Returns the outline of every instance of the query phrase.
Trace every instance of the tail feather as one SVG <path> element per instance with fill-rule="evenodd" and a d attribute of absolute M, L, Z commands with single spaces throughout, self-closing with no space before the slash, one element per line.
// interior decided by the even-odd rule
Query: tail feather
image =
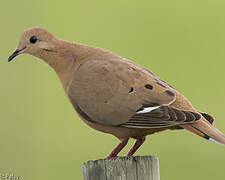
<path fill-rule="evenodd" d="M 211 124 L 213 124 L 214 120 L 214 118 L 209 114 L 201 112 L 198 112 L 202 114 L 201 115 Z"/>
<path fill-rule="evenodd" d="M 219 142 L 212 138 L 209 138 L 209 141 L 213 142 L 217 144 L 225 145 L 225 144 L 223 144 Z"/>
<path fill-rule="evenodd" d="M 206 139 L 218 144 L 222 144 L 225 145 L 225 135 L 207 121 L 203 118 L 194 123 L 182 125 L 180 126 L 190 131 L 197 135 L 198 135 Z"/>

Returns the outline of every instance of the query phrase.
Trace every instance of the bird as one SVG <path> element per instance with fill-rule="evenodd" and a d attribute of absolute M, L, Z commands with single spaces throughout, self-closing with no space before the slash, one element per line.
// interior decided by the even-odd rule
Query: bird
<path fill-rule="evenodd" d="M 189 100 L 185 97 L 172 86 L 158 77 L 156 74 L 144 67 L 128 59 L 122 57 L 108 50 L 75 42 L 66 41 L 57 37 L 42 27 L 32 27 L 25 30 L 21 35 L 16 49 L 8 59 L 9 63 L 17 56 L 21 54 L 29 54 L 41 59 L 48 64 L 54 69 L 71 104 L 79 116 L 87 125 L 96 130 L 113 135 L 119 139 L 119 143 L 105 159 L 110 159 L 116 157 L 119 153 L 127 144 L 130 138 L 137 140 L 125 156 L 133 156 L 140 146 L 145 142 L 146 136 L 169 129 L 174 130 L 185 129 L 201 137 L 219 144 L 225 145 L 225 135 L 213 126 L 214 118 L 209 114 L 199 111 L 193 107 Z"/>

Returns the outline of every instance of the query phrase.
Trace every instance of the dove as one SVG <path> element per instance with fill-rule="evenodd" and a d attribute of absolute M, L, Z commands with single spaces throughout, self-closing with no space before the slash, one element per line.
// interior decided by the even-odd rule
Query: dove
<path fill-rule="evenodd" d="M 128 59 L 119 56 L 108 50 L 75 42 L 66 41 L 56 37 L 45 29 L 40 27 L 32 27 L 24 31 L 21 35 L 16 49 L 7 61 L 11 61 L 17 56 L 21 54 L 29 54 L 41 59 L 52 67 L 60 80 L 66 95 L 80 118 L 90 127 L 102 132 L 111 134 L 118 138 L 120 142 L 106 158 L 110 159 L 117 156 L 120 151 L 125 147 L 130 138 L 134 138 L 136 141 L 127 154 L 127 156 L 132 156 L 144 142 L 146 136 L 169 129 L 174 130 L 185 129 L 199 136 L 211 141 L 225 145 L 225 135 L 213 126 L 214 117 L 206 113 L 201 112 L 194 108 L 190 102 L 180 93 L 176 89 L 149 70 Z"/>

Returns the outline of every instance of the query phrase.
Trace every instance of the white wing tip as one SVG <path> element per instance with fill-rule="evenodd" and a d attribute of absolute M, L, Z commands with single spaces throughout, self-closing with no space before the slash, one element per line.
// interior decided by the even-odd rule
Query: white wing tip
<path fill-rule="evenodd" d="M 161 106 L 155 106 L 153 107 L 146 107 L 141 110 L 135 113 L 137 114 L 148 113 L 160 107 Z"/>
<path fill-rule="evenodd" d="M 212 138 L 209 138 L 209 141 L 213 142 L 217 144 L 224 145 L 225 147 L 225 144 L 223 144 L 219 142 Z"/>

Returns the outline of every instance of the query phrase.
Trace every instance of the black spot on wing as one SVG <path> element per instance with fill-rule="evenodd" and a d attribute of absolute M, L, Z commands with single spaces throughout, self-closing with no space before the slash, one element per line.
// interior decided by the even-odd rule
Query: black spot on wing
<path fill-rule="evenodd" d="M 152 90 L 153 88 L 153 86 L 149 84 L 147 84 L 146 83 L 145 88 Z"/>
<path fill-rule="evenodd" d="M 134 90 L 134 88 L 132 86 L 129 91 L 129 94 L 133 92 Z"/>
<path fill-rule="evenodd" d="M 175 95 L 172 91 L 168 90 L 166 90 L 165 93 L 166 93 L 170 96 L 174 97 Z"/>

